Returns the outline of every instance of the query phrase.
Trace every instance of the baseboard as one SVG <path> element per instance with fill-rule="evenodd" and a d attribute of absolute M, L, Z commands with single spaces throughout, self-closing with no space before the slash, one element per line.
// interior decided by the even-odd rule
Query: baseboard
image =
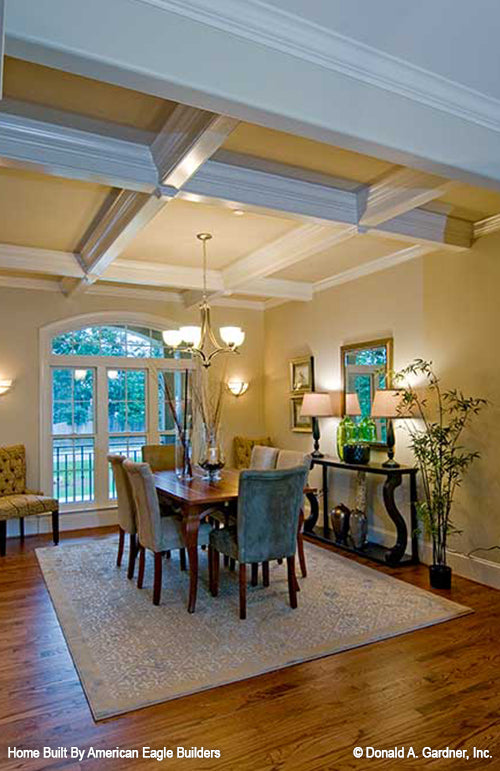
<path fill-rule="evenodd" d="M 100 510 L 60 513 L 59 521 L 61 532 L 84 529 L 100 528 L 117 524 L 117 510 L 115 508 Z M 51 514 L 45 515 L 25 517 L 25 532 L 26 536 L 48 533 L 52 532 Z M 7 537 L 19 537 L 19 520 L 10 520 L 7 524 Z"/>
<path fill-rule="evenodd" d="M 482 558 L 468 555 L 448 549 L 447 554 L 447 563 L 457 575 L 500 590 L 500 563 L 493 562 Z M 370 539 L 386 546 L 394 545 L 395 535 L 384 528 L 370 525 L 369 531 Z M 419 557 L 421 562 L 427 565 L 432 564 L 432 546 L 427 540 L 419 538 Z"/>

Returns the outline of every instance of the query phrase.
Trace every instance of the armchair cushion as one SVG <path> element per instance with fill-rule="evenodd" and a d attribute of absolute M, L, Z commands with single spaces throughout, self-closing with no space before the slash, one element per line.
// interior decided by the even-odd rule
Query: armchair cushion
<path fill-rule="evenodd" d="M 50 512 L 57 512 L 59 507 L 57 500 L 46 496 L 30 494 L 0 496 L 0 520 L 5 520 L 18 518 L 22 518 L 27 516 L 38 515 Z"/>
<path fill-rule="evenodd" d="M 26 462 L 25 447 L 22 445 L 13 445 L 15 446 L 0 447 L 0 496 L 26 493 Z"/>

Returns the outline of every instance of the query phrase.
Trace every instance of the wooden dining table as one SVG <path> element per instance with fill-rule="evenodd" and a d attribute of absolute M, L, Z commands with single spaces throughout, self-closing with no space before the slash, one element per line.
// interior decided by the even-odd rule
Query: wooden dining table
<path fill-rule="evenodd" d="M 198 579 L 198 533 L 201 521 L 214 506 L 221 509 L 225 506 L 228 514 L 235 510 L 237 501 L 240 471 L 235 469 L 224 469 L 221 473 L 221 480 L 214 482 L 204 479 L 202 470 L 196 469 L 192 480 L 186 481 L 179 478 L 173 470 L 163 471 L 155 473 L 155 483 L 160 501 L 164 500 L 175 503 L 182 513 L 182 530 L 188 554 L 190 578 L 188 610 L 191 614 L 195 611 Z"/>

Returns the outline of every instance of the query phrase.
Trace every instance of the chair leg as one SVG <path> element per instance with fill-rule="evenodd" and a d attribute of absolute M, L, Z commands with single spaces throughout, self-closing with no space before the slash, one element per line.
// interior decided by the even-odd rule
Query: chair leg
<path fill-rule="evenodd" d="M 283 564 L 283 558 L 282 560 L 281 558 L 277 560 L 278 564 L 281 565 Z"/>
<path fill-rule="evenodd" d="M 262 563 L 263 587 L 269 587 L 270 583 L 269 574 L 269 562 L 267 561 Z"/>
<path fill-rule="evenodd" d="M 251 583 L 252 587 L 256 587 L 258 584 L 258 563 L 252 563 L 251 566 Z"/>
<path fill-rule="evenodd" d="M 180 551 L 180 570 L 182 571 L 186 571 L 186 552 L 185 548 L 181 548 Z"/>
<path fill-rule="evenodd" d="M 219 584 L 220 562 L 220 555 L 217 550 L 212 548 L 212 556 L 211 560 L 212 572 L 212 579 L 211 592 L 212 596 L 216 597 L 218 596 Z M 210 554 L 209 559 L 210 561 Z"/>
<path fill-rule="evenodd" d="M 295 558 L 296 557 L 292 556 L 287 558 L 288 585 L 289 593 L 290 605 L 292 609 L 297 608 L 296 580 L 295 571 Z"/>
<path fill-rule="evenodd" d="M 154 583 L 153 600 L 153 604 L 157 606 L 160 604 L 162 584 L 162 567 L 163 553 L 159 552 L 154 554 Z"/>
<path fill-rule="evenodd" d="M 53 541 L 54 545 L 58 545 L 59 541 L 59 511 L 54 511 L 56 512 L 52 512 L 52 523 Z"/>
<path fill-rule="evenodd" d="M 230 571 L 235 571 L 236 563 L 234 558 L 230 558 L 229 563 L 229 567 Z"/>
<path fill-rule="evenodd" d="M 24 518 L 22 516 L 19 520 L 20 538 L 21 542 L 23 542 L 25 537 L 25 535 Z"/>
<path fill-rule="evenodd" d="M 224 567 L 228 567 L 229 565 L 229 557 L 226 555 L 224 555 L 223 560 Z"/>
<path fill-rule="evenodd" d="M 301 508 L 299 516 L 299 521 L 297 541 L 297 546 L 299 561 L 301 572 L 303 578 L 307 577 L 307 570 L 304 549 L 303 532 L 302 534 L 304 519 L 304 514 Z"/>
<path fill-rule="evenodd" d="M 170 559 L 171 557 L 171 551 L 169 550 L 167 550 L 165 554 L 166 554 L 166 559 Z"/>
<path fill-rule="evenodd" d="M 116 567 L 118 568 L 121 566 L 123 557 L 123 551 L 125 547 L 125 530 L 118 526 L 118 533 L 119 537 L 118 544 L 118 554 L 116 558 Z"/>
<path fill-rule="evenodd" d="M 240 563 L 239 568 L 239 597 L 240 615 L 240 619 L 242 620 L 246 619 L 246 563 Z"/>
<path fill-rule="evenodd" d="M 139 545 L 139 566 L 137 584 L 137 588 L 142 589 L 143 587 L 144 576 L 145 568 L 145 548 Z"/>
<path fill-rule="evenodd" d="M 129 543 L 129 558 L 127 575 L 128 579 L 133 579 L 134 575 L 136 558 L 137 553 L 137 549 L 136 534 L 130 534 Z"/>
<path fill-rule="evenodd" d="M 7 520 L 0 520 L 0 556 L 3 557 L 6 555 L 6 540 Z"/>

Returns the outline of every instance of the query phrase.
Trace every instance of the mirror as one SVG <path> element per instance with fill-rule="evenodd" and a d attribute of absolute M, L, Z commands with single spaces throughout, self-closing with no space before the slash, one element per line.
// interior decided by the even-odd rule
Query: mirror
<path fill-rule="evenodd" d="M 375 391 L 381 388 L 387 388 L 391 386 L 390 375 L 393 365 L 392 359 L 393 343 L 392 337 L 378 340 L 341 346 L 342 400 L 342 415 L 346 415 L 346 394 L 357 394 L 361 415 L 352 418 L 354 422 L 358 424 L 365 418 L 369 418 Z M 371 442 L 372 446 L 385 447 L 387 442 L 387 420 L 383 418 L 373 419 L 375 426 L 375 439 Z"/>

